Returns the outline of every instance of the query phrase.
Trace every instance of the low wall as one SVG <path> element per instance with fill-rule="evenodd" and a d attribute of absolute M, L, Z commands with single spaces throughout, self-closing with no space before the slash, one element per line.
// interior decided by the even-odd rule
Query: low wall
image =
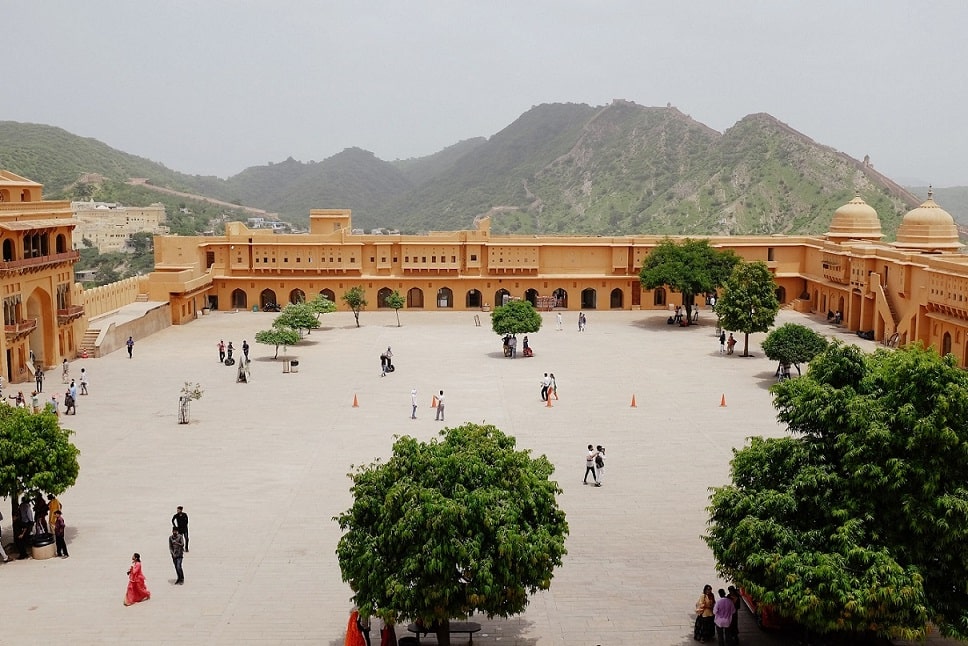
<path fill-rule="evenodd" d="M 88 321 L 135 302 L 138 295 L 148 291 L 148 276 L 136 276 L 98 287 L 83 290 L 80 295 Z"/>
<path fill-rule="evenodd" d="M 170 326 L 171 322 L 170 304 L 164 303 L 145 312 L 143 316 L 119 323 L 111 323 L 100 331 L 96 344 L 95 353 L 97 357 L 104 356 L 116 350 L 125 348 L 125 344 L 129 335 L 136 341 Z"/>

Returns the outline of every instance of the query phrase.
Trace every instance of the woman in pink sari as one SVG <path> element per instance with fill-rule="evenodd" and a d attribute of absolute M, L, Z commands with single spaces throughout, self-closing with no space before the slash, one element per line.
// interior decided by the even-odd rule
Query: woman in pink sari
<path fill-rule="evenodd" d="M 129 581 L 124 601 L 124 606 L 129 606 L 133 604 L 150 598 L 150 593 L 145 584 L 145 579 L 142 573 L 142 568 L 140 558 L 140 554 L 134 553 L 132 559 L 132 564 L 127 573 L 129 578 Z"/>

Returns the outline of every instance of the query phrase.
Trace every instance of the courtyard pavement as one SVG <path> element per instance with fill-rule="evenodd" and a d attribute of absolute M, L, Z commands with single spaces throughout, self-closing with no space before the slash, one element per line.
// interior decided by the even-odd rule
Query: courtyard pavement
<path fill-rule="evenodd" d="M 741 334 L 735 356 L 720 355 L 713 316 L 704 309 L 698 327 L 667 327 L 665 312 L 588 312 L 588 330 L 577 332 L 577 312 L 565 312 L 565 330 L 555 331 L 554 315 L 546 312 L 542 332 L 530 336 L 534 358 L 505 359 L 487 314 L 401 311 L 399 328 L 393 311 L 363 311 L 359 329 L 348 312 L 323 315 L 323 326 L 287 353 L 299 361 L 298 372 L 285 374 L 273 348 L 254 343 L 255 331 L 269 327 L 274 313 L 218 312 L 136 341 L 132 360 L 123 349 L 102 358 L 74 361 L 70 373 L 76 377 L 83 365 L 90 374 L 90 395 L 78 397 L 77 416 L 63 418 L 81 452 L 78 483 L 61 496 L 71 558 L 17 561 L 0 566 L 0 607 L 5 619 L 0 642 L 23 643 L 62 636 L 77 644 L 342 644 L 352 593 L 341 579 L 334 549 L 341 533 L 332 518 L 351 505 L 347 474 L 354 466 L 388 456 L 396 434 L 431 439 L 445 425 L 434 421 L 433 393 L 446 391 L 446 425 L 485 421 L 516 437 L 518 445 L 552 460 L 570 528 L 567 554 L 548 591 L 537 594 L 524 614 L 509 620 L 475 617 L 484 626 L 473 643 L 515 646 L 692 645 L 693 605 L 705 583 L 720 587 L 709 550 L 702 541 L 710 487 L 727 483 L 730 453 L 752 435 L 780 436 L 768 389 L 776 367 L 759 350 L 760 334 L 750 337 L 751 358 L 743 358 Z M 186 585 L 177 587 L 167 547 L 171 516 L 180 504 L 190 516 L 190 551 L 185 558 Z M 140 552 L 152 600 L 130 607 L 122 605 L 131 553 Z M 251 343 L 251 383 L 236 384 L 236 370 L 218 363 L 218 340 L 232 341 L 240 357 L 243 338 Z M 585 448 L 589 442 L 607 447 L 607 468 L 602 488 L 582 485 Z M 205 396 L 192 404 L 190 425 L 177 424 L 178 392 L 185 381 L 201 383 Z M 875 346 L 815 318 L 784 310 L 778 322 L 797 321 L 871 349 Z M 756 628 L 744 610 L 740 633 L 744 645 L 788 643 Z M 556 374 L 560 397 L 549 409 L 538 397 L 543 372 Z M 381 379 L 379 354 L 391 345 L 397 371 Z M 410 420 L 410 388 L 418 390 L 418 420 Z M 50 372 L 45 394 L 61 386 Z M 10 540 L 10 518 L 3 520 L 4 539 Z"/>

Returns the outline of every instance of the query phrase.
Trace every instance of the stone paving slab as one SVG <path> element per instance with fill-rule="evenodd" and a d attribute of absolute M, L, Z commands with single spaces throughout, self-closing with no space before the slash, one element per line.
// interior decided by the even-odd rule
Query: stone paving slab
<path fill-rule="evenodd" d="M 2 639 L 20 643 L 60 630 L 76 644 L 147 643 L 167 644 L 304 643 L 342 645 L 351 592 L 341 580 L 334 550 L 341 532 L 331 518 L 351 505 L 347 475 L 352 466 L 388 456 L 395 434 L 430 439 L 442 428 L 430 406 L 434 392 L 445 390 L 447 424 L 491 422 L 555 464 L 570 528 L 568 554 L 549 591 L 536 595 L 525 614 L 509 620 L 476 618 L 483 626 L 474 643 L 519 646 L 690 645 L 693 604 L 705 582 L 719 588 L 711 556 L 700 537 L 705 527 L 708 488 L 726 482 L 731 451 L 751 435 L 781 435 L 768 395 L 775 368 L 759 351 L 760 334 L 751 337 L 752 358 L 720 355 L 711 315 L 686 330 L 665 325 L 666 312 L 588 312 L 588 330 L 576 332 L 577 313 L 567 313 L 565 331 L 554 331 L 554 314 L 545 314 L 544 330 L 530 336 L 536 357 L 506 360 L 484 314 L 478 328 L 471 313 L 401 312 L 402 328 L 391 311 L 363 312 L 359 329 L 348 312 L 324 315 L 324 328 L 287 352 L 300 361 L 297 373 L 284 374 L 271 348 L 254 343 L 255 331 L 269 327 L 274 313 L 217 312 L 137 341 L 133 360 L 123 351 L 72 363 L 72 375 L 85 365 L 90 373 L 90 396 L 79 397 L 77 417 L 64 418 L 82 452 L 79 483 L 62 496 L 71 558 L 0 565 L 0 607 L 8 619 Z M 176 587 L 166 542 L 176 505 L 183 505 L 191 518 L 185 585 Z M 252 382 L 237 385 L 234 370 L 218 363 L 218 340 L 252 344 Z M 126 608 L 121 605 L 131 553 L 140 551 L 152 600 Z M 604 487 L 582 486 L 586 444 L 605 444 L 608 456 Z M 177 425 L 177 395 L 184 381 L 200 382 L 206 394 L 192 405 L 191 424 Z M 560 398 L 549 408 L 539 400 L 539 380 L 545 371 L 556 373 Z M 756 629 L 746 612 L 740 625 L 744 644 L 784 643 Z M 784 310 L 780 316 L 844 338 L 850 336 L 820 320 Z M 378 355 L 392 345 L 397 371 L 381 379 Z M 410 420 L 410 388 L 418 389 L 418 420 Z"/>

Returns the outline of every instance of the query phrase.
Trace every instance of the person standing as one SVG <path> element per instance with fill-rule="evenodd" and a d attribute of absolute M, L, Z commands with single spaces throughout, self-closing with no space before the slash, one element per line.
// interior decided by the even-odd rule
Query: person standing
<path fill-rule="evenodd" d="M 385 377 L 387 373 L 387 369 L 388 359 L 386 353 L 381 353 L 380 357 L 381 365 L 381 377 Z"/>
<path fill-rule="evenodd" d="M 44 372 L 38 364 L 35 371 L 35 375 L 36 391 L 41 394 L 43 390 Z"/>
<path fill-rule="evenodd" d="M 70 368 L 68 361 L 65 357 L 62 362 L 62 383 L 67 384 L 69 376 Z"/>
<path fill-rule="evenodd" d="M 40 412 L 40 399 L 37 391 L 32 391 L 31 400 L 31 408 L 32 412 L 36 414 Z"/>
<path fill-rule="evenodd" d="M 232 341 L 231 340 L 228 344 L 226 351 L 227 355 L 226 359 L 228 360 L 231 365 L 231 361 L 232 363 L 234 349 Z"/>
<path fill-rule="evenodd" d="M 48 518 L 49 508 L 47 503 L 42 494 L 38 491 L 35 495 L 33 502 L 33 510 L 35 521 L 35 532 L 39 534 L 49 532 Z"/>
<path fill-rule="evenodd" d="M 721 354 L 725 352 L 725 348 L 726 340 L 727 340 L 726 335 L 724 331 L 721 331 L 719 339 L 720 345 L 720 352 Z"/>
<path fill-rule="evenodd" d="M 145 600 L 150 599 L 151 595 L 146 586 L 145 578 L 142 572 L 141 558 L 139 553 L 134 553 L 132 559 L 132 563 L 127 573 L 129 580 L 124 601 L 126 607 Z"/>
<path fill-rule="evenodd" d="M 562 331 L 563 329 L 563 320 L 562 315 L 560 312 L 556 313 L 556 330 L 558 331 Z"/>
<path fill-rule="evenodd" d="M 600 486 L 595 469 L 595 464 L 597 453 L 591 443 L 587 447 L 588 451 L 586 455 L 586 467 L 583 480 L 583 484 L 587 485 L 587 478 L 590 473 L 592 475 L 595 486 Z"/>
<path fill-rule="evenodd" d="M 57 552 L 56 555 L 62 558 L 68 558 L 69 555 L 66 544 L 65 535 L 66 523 L 63 517 L 62 511 L 58 510 L 53 514 L 55 515 L 54 528 L 54 532 Z"/>
<path fill-rule="evenodd" d="M 224 340 L 220 340 L 217 346 L 219 355 L 219 363 L 224 363 L 225 357 L 225 345 Z"/>
<path fill-rule="evenodd" d="M 65 416 L 70 414 L 76 415 L 76 403 L 74 398 L 71 394 L 69 389 L 64 393 Z"/>
<path fill-rule="evenodd" d="M 541 401 L 547 401 L 548 397 L 548 392 L 551 384 L 551 380 L 548 373 L 544 373 L 544 375 L 541 381 Z"/>
<path fill-rule="evenodd" d="M 189 552 L 189 517 L 183 510 L 183 506 L 178 506 L 176 512 L 172 518 L 172 526 L 177 528 L 180 534 L 183 538 L 185 552 Z"/>
<path fill-rule="evenodd" d="M 555 400 L 558 400 L 556 379 L 554 373 L 550 373 L 549 378 L 550 376 L 550 388 L 548 394 L 549 398 L 553 395 Z"/>
<path fill-rule="evenodd" d="M 76 405 L 77 393 L 77 387 L 73 379 L 72 379 L 68 389 L 68 391 Z M 76 414 L 76 408 L 75 411 Z"/>
<path fill-rule="evenodd" d="M 182 585 L 184 582 L 184 575 L 182 565 L 184 552 L 186 552 L 184 538 L 179 532 L 178 527 L 172 527 L 172 533 L 168 540 L 171 555 L 176 573 L 176 577 L 175 585 Z"/>
<path fill-rule="evenodd" d="M 248 362 L 249 358 L 249 351 L 250 347 L 246 340 L 243 340 L 242 349 L 245 361 Z"/>
<path fill-rule="evenodd" d="M 59 404 L 56 398 L 56 395 L 52 394 L 49 402 L 48 403 L 48 409 L 55 414 L 55 416 L 59 417 Z"/>
<path fill-rule="evenodd" d="M 738 631 L 738 618 L 742 600 L 738 589 L 731 584 L 728 588 L 727 598 L 733 602 L 736 612 L 733 613 L 730 625 L 726 632 L 727 642 L 733 646 L 738 646 L 739 642 Z"/>
<path fill-rule="evenodd" d="M 730 333 L 726 343 L 727 347 L 727 354 L 731 356 L 734 352 L 734 348 L 737 342 L 732 333 Z"/>
<path fill-rule="evenodd" d="M 728 639 L 728 631 L 736 611 L 736 608 L 732 599 L 728 598 L 724 589 L 720 588 L 718 592 L 720 598 L 715 603 L 713 611 L 714 615 L 715 631 L 717 636 L 718 646 L 724 646 L 731 645 L 731 640 Z"/>
<path fill-rule="evenodd" d="M 578 330 L 580 333 L 583 329 L 583 322 L 584 316 L 582 312 L 580 312 L 578 318 Z"/>
<path fill-rule="evenodd" d="M 411 393 L 411 400 L 412 410 L 411 419 L 414 420 L 418 418 L 416 418 L 417 406 L 417 390 L 412 388 Z"/>
<path fill-rule="evenodd" d="M 711 641 L 714 636 L 714 616 L 715 598 L 710 585 L 705 585 L 702 593 L 696 603 L 695 607 L 697 616 L 695 628 L 694 638 L 702 642 Z"/>
<path fill-rule="evenodd" d="M 2 562 L 5 563 L 9 562 L 12 560 L 3 549 L 2 528 L 0 526 L 0 557 L 2 557 Z M 0 521 L 4 520 L 3 519 L 3 515 L 4 514 L 0 513 Z"/>
<path fill-rule="evenodd" d="M 605 454 L 605 450 L 603 446 L 597 444 L 596 451 L 595 463 L 598 486 L 602 486 L 605 464 L 604 460 Z"/>
<path fill-rule="evenodd" d="M 444 395 L 443 390 L 440 390 L 437 399 L 437 404 L 435 421 L 444 421 L 444 412 L 445 408 L 444 401 Z"/>
<path fill-rule="evenodd" d="M 47 498 L 48 500 L 47 504 L 49 511 L 49 523 L 52 527 L 56 521 L 55 514 L 63 508 L 59 500 L 52 494 L 48 494 Z"/>
<path fill-rule="evenodd" d="M 133 355 L 133 348 L 134 344 L 133 337 L 130 335 L 126 342 L 127 351 L 128 353 L 129 359 L 131 359 Z M 140 568 L 140 561 L 139 563 L 139 570 Z"/>
<path fill-rule="evenodd" d="M 82 366 L 80 374 L 80 394 L 85 395 L 89 394 L 87 389 L 88 383 L 88 374 L 85 367 L 84 369 Z"/>

